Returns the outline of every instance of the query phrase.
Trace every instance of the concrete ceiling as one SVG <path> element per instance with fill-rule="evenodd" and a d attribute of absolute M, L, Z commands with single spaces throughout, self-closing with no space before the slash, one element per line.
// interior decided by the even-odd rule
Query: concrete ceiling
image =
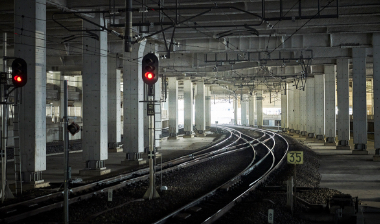
<path fill-rule="evenodd" d="M 205 79 L 206 83 L 212 84 L 214 93 L 223 92 L 228 88 L 232 91 L 240 90 L 242 85 L 245 93 L 250 92 L 251 83 L 259 89 L 260 84 L 273 89 L 280 88 L 275 83 L 293 80 L 295 76 L 301 76 L 300 57 L 313 59 L 304 61 L 312 66 L 309 72 L 323 73 L 323 64 L 335 64 L 337 58 L 351 58 L 353 47 L 367 47 L 367 75 L 372 75 L 372 33 L 380 31 L 380 0 L 340 0 L 337 8 L 337 0 L 301 1 L 301 9 L 298 0 L 265 0 L 264 17 L 261 0 L 215 0 L 211 1 L 197 0 L 165 0 L 162 16 L 163 28 L 168 27 L 174 21 L 187 21 L 176 26 L 174 37 L 174 45 L 169 59 L 161 59 L 160 64 L 161 72 L 169 77 L 178 77 L 178 79 Z M 120 33 L 124 33 L 123 25 L 125 21 L 125 0 L 94 0 L 90 1 L 68 0 L 47 0 L 47 44 L 47 68 L 62 71 L 68 74 L 79 74 L 82 66 L 82 38 L 76 38 L 63 44 L 64 38 L 73 35 L 81 36 L 82 32 L 69 32 L 51 19 L 56 12 L 76 12 L 84 18 L 92 18 L 92 14 L 84 11 L 110 11 L 114 17 L 109 17 L 109 13 L 104 14 L 108 20 L 107 27 Z M 146 12 L 133 11 L 133 24 L 144 22 L 149 25 L 149 33 L 139 34 L 139 27 L 134 26 L 134 35 L 138 34 L 142 36 L 151 34 L 162 29 L 159 25 L 158 0 L 133 0 L 133 8 Z M 14 12 L 14 0 L 0 1 L 0 31 L 8 33 L 8 48 L 12 55 L 15 16 L 21 16 Z M 56 16 L 63 25 L 73 29 L 81 29 L 83 20 L 70 14 Z M 108 49 L 110 54 L 123 54 L 123 41 L 114 35 L 108 34 Z M 162 56 L 167 55 L 163 35 L 160 33 L 147 39 L 147 43 L 158 44 L 158 53 Z M 164 34 L 169 42 L 173 29 L 169 28 Z M 220 38 L 221 34 L 227 32 L 231 35 Z M 183 9 L 175 10 L 176 4 Z M 191 18 L 206 11 L 202 16 Z M 281 13 L 285 18 L 278 20 Z M 252 30 L 258 31 L 258 35 L 253 34 Z M 300 13 L 303 18 L 299 18 Z"/>

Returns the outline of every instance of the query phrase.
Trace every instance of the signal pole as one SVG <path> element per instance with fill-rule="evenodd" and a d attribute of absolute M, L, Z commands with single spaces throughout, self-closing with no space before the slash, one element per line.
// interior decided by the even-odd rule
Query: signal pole
<path fill-rule="evenodd" d="M 150 180 L 148 189 L 144 195 L 143 199 L 148 199 L 150 200 L 154 198 L 158 198 L 160 197 L 157 191 L 156 192 L 155 177 L 154 163 L 155 153 L 155 149 L 154 144 L 155 138 L 154 131 L 155 127 L 154 120 L 155 113 L 154 106 L 154 86 L 149 84 L 148 89 L 148 97 L 147 114 L 149 117 L 149 152 L 148 156 L 149 162 L 149 180 Z"/>
<path fill-rule="evenodd" d="M 147 116 L 149 116 L 149 152 L 148 156 L 149 162 L 149 180 L 150 180 L 148 189 L 142 198 L 149 200 L 160 197 L 156 190 L 155 179 L 154 161 L 155 155 L 155 144 L 154 146 L 155 138 L 155 125 L 154 121 L 155 115 L 154 98 L 155 94 L 154 89 L 154 85 L 158 79 L 158 59 L 156 55 L 152 53 L 149 53 L 143 57 L 142 62 L 142 78 L 148 89 L 147 93 L 148 97 L 148 101 L 144 101 L 146 100 L 145 96 L 143 102 L 147 102 Z"/>

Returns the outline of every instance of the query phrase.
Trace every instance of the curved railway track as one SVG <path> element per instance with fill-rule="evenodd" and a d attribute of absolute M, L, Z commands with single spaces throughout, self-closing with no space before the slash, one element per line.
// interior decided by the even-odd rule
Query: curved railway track
<path fill-rule="evenodd" d="M 250 164 L 241 172 L 229 181 L 218 187 L 201 197 L 191 202 L 154 223 L 156 224 L 169 223 L 213 223 L 227 212 L 237 203 L 241 201 L 243 197 L 253 190 L 269 176 L 273 172 L 280 168 L 289 148 L 287 141 L 279 135 L 273 132 L 259 129 L 253 129 L 265 133 L 261 137 L 255 138 L 236 130 L 244 141 L 244 143 L 234 147 L 244 148 L 251 147 L 255 155 Z M 287 147 L 276 147 L 276 141 L 282 141 Z M 247 127 L 245 129 L 252 129 Z M 232 130 L 229 127 L 227 129 Z M 241 126 L 237 128 L 242 128 Z"/>
<path fill-rule="evenodd" d="M 252 144 L 257 144 L 259 140 L 256 142 L 253 140 L 249 141 L 244 137 L 242 133 L 231 128 L 226 127 L 223 131 L 227 134 L 225 138 L 213 143 L 213 144 L 198 151 L 166 162 L 161 165 L 156 165 L 156 170 L 163 170 L 157 172 L 157 174 L 170 172 L 177 169 L 186 167 L 201 163 L 213 158 L 225 155 L 232 152 L 242 150 L 252 146 Z M 59 192 L 53 193 L 25 201 L 1 207 L 0 210 L 0 220 L 5 223 L 9 223 L 24 219 L 63 206 L 62 193 L 60 190 Z M 94 195 L 103 193 L 110 189 L 114 190 L 139 181 L 147 180 L 148 178 L 149 168 L 144 168 L 135 171 L 109 178 L 96 182 L 76 187 L 70 189 L 70 196 L 69 203 L 71 204 L 86 199 L 90 198 Z M 266 136 L 264 135 L 259 138 L 259 139 Z"/>

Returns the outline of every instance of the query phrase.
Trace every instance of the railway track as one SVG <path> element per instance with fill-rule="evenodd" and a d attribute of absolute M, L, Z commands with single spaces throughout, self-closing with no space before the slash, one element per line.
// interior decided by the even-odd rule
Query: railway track
<path fill-rule="evenodd" d="M 226 138 L 221 139 L 217 142 L 194 153 L 177 158 L 156 166 L 157 174 L 170 172 L 177 169 L 186 167 L 201 163 L 213 158 L 225 155 L 232 152 L 242 150 L 252 146 L 252 144 L 256 144 L 265 137 L 265 135 L 261 136 L 258 140 L 252 139 L 249 141 L 239 132 L 231 128 L 227 127 L 223 129 L 226 134 Z M 63 206 L 62 193 L 60 190 L 59 192 L 53 193 L 43 196 L 25 201 L 1 207 L 0 210 L 1 217 L 0 218 L 1 222 L 8 223 L 17 221 Z M 104 193 L 110 189 L 115 190 L 124 186 L 148 179 L 149 168 L 144 168 L 132 172 L 105 179 L 100 181 L 73 188 L 70 189 L 70 195 L 69 202 L 70 204 L 90 198 L 95 195 Z"/>
<path fill-rule="evenodd" d="M 289 146 L 285 139 L 273 132 L 269 131 L 254 129 L 264 133 L 264 135 L 256 139 L 239 131 L 241 138 L 254 150 L 255 155 L 250 164 L 244 170 L 227 182 L 216 188 L 208 193 L 155 222 L 155 224 L 170 223 L 213 223 L 227 212 L 237 203 L 241 201 L 243 197 L 247 195 L 268 177 L 271 173 L 276 171 L 281 165 L 287 153 Z M 282 141 L 282 145 L 287 145 L 284 148 L 276 147 L 276 142 Z M 252 129 L 248 127 L 244 129 Z"/>

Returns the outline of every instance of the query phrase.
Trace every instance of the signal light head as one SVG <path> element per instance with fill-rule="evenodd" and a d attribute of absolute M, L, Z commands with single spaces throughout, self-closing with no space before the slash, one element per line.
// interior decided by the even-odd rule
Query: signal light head
<path fill-rule="evenodd" d="M 12 82 L 15 88 L 22 87 L 27 83 L 27 64 L 24 60 L 20 58 L 16 58 L 12 63 Z"/>
<path fill-rule="evenodd" d="M 159 66 L 158 59 L 156 55 L 152 53 L 149 53 L 143 57 L 142 62 L 142 78 L 145 84 L 146 83 L 148 85 L 153 85 L 157 82 L 158 78 Z"/>
<path fill-rule="evenodd" d="M 146 72 L 145 75 L 146 78 L 150 80 L 154 78 L 154 77 L 153 73 L 149 72 Z"/>

